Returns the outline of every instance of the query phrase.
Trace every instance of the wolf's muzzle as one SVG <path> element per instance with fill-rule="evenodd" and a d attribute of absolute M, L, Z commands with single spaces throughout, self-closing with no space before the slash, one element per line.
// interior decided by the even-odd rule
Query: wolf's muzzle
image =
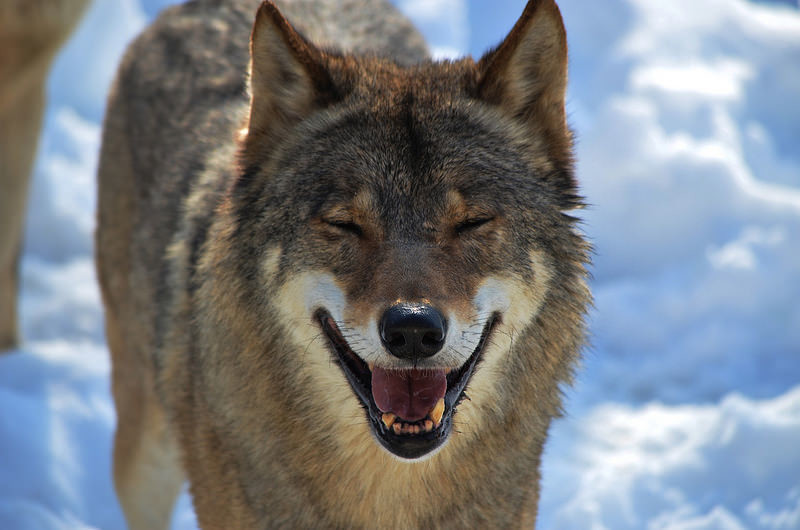
<path fill-rule="evenodd" d="M 379 330 L 382 342 L 386 348 L 393 356 L 412 361 L 433 356 L 441 350 L 445 342 L 447 327 L 447 323 L 443 315 L 435 308 L 427 304 L 411 303 L 398 303 L 388 308 L 384 313 L 379 323 Z"/>
<path fill-rule="evenodd" d="M 465 390 L 493 330 L 502 315 L 498 313 L 492 314 L 485 323 L 479 340 L 472 354 L 460 368 L 391 369 L 367 363 L 354 352 L 336 322 L 323 307 L 314 313 L 328 339 L 331 350 L 349 383 L 365 410 L 373 433 L 381 445 L 400 458 L 414 460 L 431 453 L 444 444 L 451 432 L 456 407 L 465 396 Z M 427 340 L 443 340 L 447 325 L 440 313 L 421 311 L 427 317 L 438 313 L 440 325 L 428 325 L 439 333 Z M 411 316 L 406 315 L 407 322 L 423 322 L 427 319 L 418 314 Z M 392 341 L 391 328 L 389 324 L 384 340 Z M 411 333 L 411 341 L 416 340 L 420 333 Z M 416 330 L 427 329 L 425 325 L 417 325 Z M 421 333 L 420 341 L 424 340 L 425 333 Z M 405 335 L 402 340 L 410 341 Z"/>

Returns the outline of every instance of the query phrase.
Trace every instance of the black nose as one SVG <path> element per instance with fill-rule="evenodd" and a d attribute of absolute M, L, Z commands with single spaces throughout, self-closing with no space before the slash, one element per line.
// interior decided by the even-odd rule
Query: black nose
<path fill-rule="evenodd" d="M 441 313 L 429 305 L 423 304 L 402 303 L 389 307 L 383 315 L 379 324 L 380 335 L 383 343 L 391 354 L 399 358 L 414 360 L 432 356 L 439 352 L 444 345 L 446 333 L 446 321 Z"/>

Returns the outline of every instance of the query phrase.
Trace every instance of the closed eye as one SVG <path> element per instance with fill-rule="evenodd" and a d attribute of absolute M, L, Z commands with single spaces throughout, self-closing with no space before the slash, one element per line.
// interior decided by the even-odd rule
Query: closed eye
<path fill-rule="evenodd" d="M 340 231 L 360 237 L 364 234 L 361 226 L 352 221 L 340 220 L 331 220 L 325 219 L 324 222 L 328 225 Z"/>
<path fill-rule="evenodd" d="M 482 217 L 478 218 L 468 219 L 456 225 L 455 229 L 457 234 L 463 234 L 468 232 L 473 231 L 485 225 L 494 220 L 494 217 Z"/>

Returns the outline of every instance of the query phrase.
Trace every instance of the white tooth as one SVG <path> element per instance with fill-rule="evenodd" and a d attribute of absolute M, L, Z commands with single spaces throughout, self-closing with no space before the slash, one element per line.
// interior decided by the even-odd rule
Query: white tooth
<path fill-rule="evenodd" d="M 396 415 L 392 413 L 384 413 L 382 416 L 382 421 L 387 428 L 391 428 L 394 423 L 395 423 L 396 419 Z"/>
<path fill-rule="evenodd" d="M 401 423 L 397 422 L 398 423 L 393 424 L 393 429 L 394 433 L 398 435 L 401 433 L 402 427 Z"/>
<path fill-rule="evenodd" d="M 428 419 L 424 421 L 424 430 L 427 432 L 431 431 L 433 429 L 434 425 L 432 420 Z"/>
<path fill-rule="evenodd" d="M 434 425 L 438 427 L 441 422 L 443 414 L 445 407 L 444 398 L 440 398 L 440 399 L 433 408 L 428 415 L 431 419 L 433 421 Z"/>

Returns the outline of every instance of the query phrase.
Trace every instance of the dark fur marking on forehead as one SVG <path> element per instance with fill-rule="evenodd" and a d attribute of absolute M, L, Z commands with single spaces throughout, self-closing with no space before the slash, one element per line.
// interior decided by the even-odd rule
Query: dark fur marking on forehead
<path fill-rule="evenodd" d="M 407 159 L 411 172 L 418 173 L 423 163 L 424 142 L 414 115 L 414 109 L 415 97 L 412 90 L 408 90 L 404 95 L 400 105 L 406 135 L 408 154 Z"/>

